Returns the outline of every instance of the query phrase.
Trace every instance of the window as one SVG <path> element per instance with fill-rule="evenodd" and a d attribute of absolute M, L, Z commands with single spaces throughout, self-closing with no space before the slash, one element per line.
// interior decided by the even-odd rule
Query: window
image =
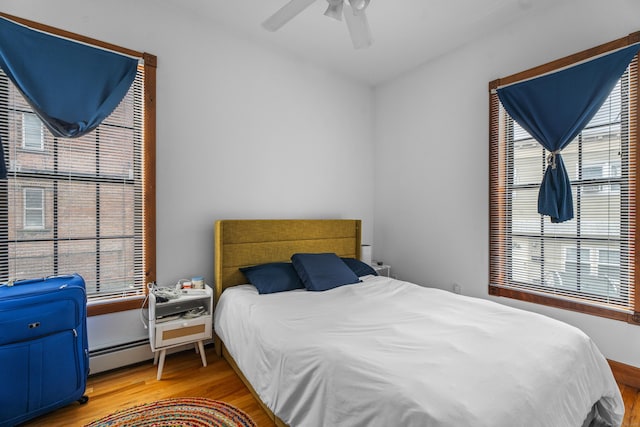
<path fill-rule="evenodd" d="M 24 188 L 23 191 L 24 213 L 24 220 L 23 222 L 25 230 L 39 230 L 44 229 L 45 225 L 44 216 L 44 189 L 40 188 Z"/>
<path fill-rule="evenodd" d="M 155 178 L 155 56 L 137 53 L 78 36 L 84 42 L 142 58 L 135 81 L 118 107 L 93 132 L 78 138 L 56 138 L 45 128 L 21 95 L 0 69 L 0 131 L 9 168 L 8 179 L 0 181 L 0 281 L 64 274 L 79 273 L 85 279 L 89 301 L 89 315 L 98 314 L 139 307 L 146 290 L 146 283 L 155 279 L 155 196 L 153 191 Z M 28 21 L 18 20 L 33 28 L 74 38 L 68 33 Z"/>
<path fill-rule="evenodd" d="M 635 253 L 636 227 L 636 173 L 638 134 L 638 66 L 636 57 L 593 119 L 582 132 L 562 153 L 571 181 L 575 217 L 570 221 L 555 223 L 537 213 L 538 192 L 547 164 L 547 154 L 543 148 L 506 113 L 494 91 L 490 96 L 490 294 L 514 298 L 632 322 L 640 320 L 636 291 Z M 490 84 L 493 89 L 511 79 L 515 81 L 540 75 L 627 44 L 629 38 L 625 38 Z"/>
<path fill-rule="evenodd" d="M 44 135 L 43 126 L 39 118 L 33 113 L 24 112 L 22 115 L 22 148 L 26 150 L 43 151 L 44 149 Z"/>

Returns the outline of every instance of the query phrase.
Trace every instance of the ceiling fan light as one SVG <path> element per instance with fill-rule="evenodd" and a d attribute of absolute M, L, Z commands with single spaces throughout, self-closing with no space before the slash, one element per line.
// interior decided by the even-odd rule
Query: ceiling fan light
<path fill-rule="evenodd" d="M 328 0 L 329 5 L 327 9 L 324 14 L 324 15 L 340 21 L 342 20 L 343 7 L 344 5 L 343 0 Z"/>
<path fill-rule="evenodd" d="M 350 4 L 354 14 L 360 13 L 364 11 L 367 7 L 370 1 L 371 0 L 349 0 L 349 4 Z"/>

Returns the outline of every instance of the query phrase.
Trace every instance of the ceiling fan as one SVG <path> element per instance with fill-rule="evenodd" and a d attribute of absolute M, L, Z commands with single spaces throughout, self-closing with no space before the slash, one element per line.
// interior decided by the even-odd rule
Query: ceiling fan
<path fill-rule="evenodd" d="M 372 45 L 372 39 L 369 26 L 365 12 L 370 0 L 326 0 L 329 4 L 324 15 L 335 19 L 341 22 L 343 14 L 346 21 L 353 45 L 357 49 L 366 48 Z M 270 31 L 276 31 L 316 1 L 317 0 L 291 0 L 261 24 L 264 28 Z"/>

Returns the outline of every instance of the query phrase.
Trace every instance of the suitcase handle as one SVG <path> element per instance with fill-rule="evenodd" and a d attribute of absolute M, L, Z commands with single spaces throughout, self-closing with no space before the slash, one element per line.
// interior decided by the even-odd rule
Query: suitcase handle
<path fill-rule="evenodd" d="M 58 276 L 50 276 L 43 278 L 27 279 L 21 280 L 11 279 L 7 282 L 4 284 L 8 287 L 19 285 L 25 285 L 37 283 L 42 282 L 48 279 L 56 277 L 63 278 L 68 278 L 70 279 L 74 277 L 74 275 L 62 275 Z"/>

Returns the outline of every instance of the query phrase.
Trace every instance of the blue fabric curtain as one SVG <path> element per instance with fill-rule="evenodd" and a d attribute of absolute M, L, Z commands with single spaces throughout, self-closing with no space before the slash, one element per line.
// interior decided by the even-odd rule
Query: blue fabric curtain
<path fill-rule="evenodd" d="M 90 132 L 102 122 L 118 105 L 127 92 L 136 75 L 138 60 L 37 31 L 0 17 L 0 66 L 20 91 L 36 113 L 54 136 L 67 137 L 78 137 Z M 0 160 L 4 165 L 4 157 Z M 6 173 L 1 178 L 6 178 Z"/>
<path fill-rule="evenodd" d="M 640 45 L 634 45 L 561 71 L 497 89 L 497 93 L 504 108 L 517 123 L 550 152 L 548 165 L 541 183 L 538 200 L 538 213 L 549 216 L 552 222 L 563 222 L 573 218 L 573 204 L 570 181 L 560 151 L 575 139 L 598 111 L 633 58 L 640 49 Z"/>

